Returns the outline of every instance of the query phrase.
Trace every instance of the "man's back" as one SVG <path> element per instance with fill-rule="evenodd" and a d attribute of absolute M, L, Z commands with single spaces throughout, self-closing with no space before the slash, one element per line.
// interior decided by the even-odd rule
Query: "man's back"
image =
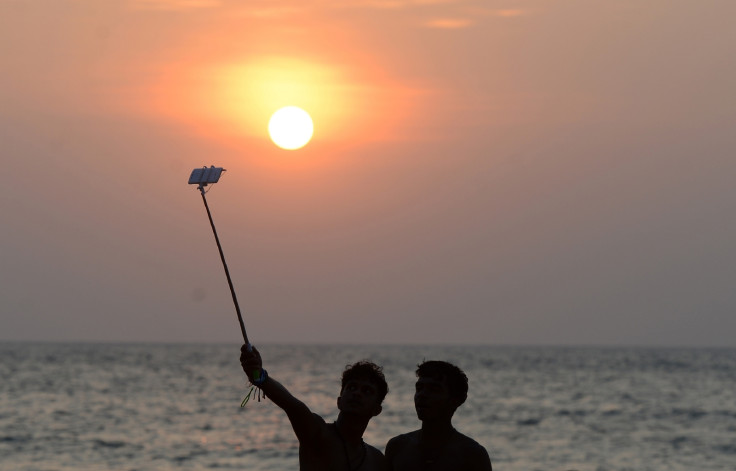
<path fill-rule="evenodd" d="M 334 423 L 326 423 L 322 418 L 315 414 L 315 419 L 321 421 L 318 433 L 308 439 L 300 441 L 299 455 L 300 471 L 387 471 L 387 466 L 385 458 L 381 452 L 374 447 L 365 443 L 361 440 L 360 444 L 350 444 L 345 441 Z"/>
<path fill-rule="evenodd" d="M 440 443 L 422 443 L 422 430 L 412 432 L 394 437 L 388 443 L 386 449 L 386 458 L 388 462 L 388 469 L 392 471 L 428 471 L 435 470 L 492 471 L 490 458 L 484 447 L 471 438 L 464 435 L 454 430 L 447 441 Z"/>

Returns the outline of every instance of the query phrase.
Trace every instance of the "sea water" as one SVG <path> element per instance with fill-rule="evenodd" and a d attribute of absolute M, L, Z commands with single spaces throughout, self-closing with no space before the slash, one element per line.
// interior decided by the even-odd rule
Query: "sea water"
<path fill-rule="evenodd" d="M 404 346 L 308 346 L 260 345 L 265 368 L 313 410 L 329 421 L 336 419 L 340 375 L 346 364 L 367 358 L 383 365 L 390 389 L 381 414 L 370 422 L 364 440 L 383 450 L 388 438 L 420 427 L 413 406 L 414 369 L 424 359 L 444 359 L 460 365 L 471 379 L 468 400 L 455 414 L 453 425 L 488 448 L 495 471 L 679 471 L 736 470 L 736 349 L 565 348 Z M 286 415 L 267 399 L 239 405 L 249 389 L 239 364 L 239 345 L 57 344 L 0 343 L 0 469 L 4 471 L 165 470 L 298 470 L 298 446 Z"/>

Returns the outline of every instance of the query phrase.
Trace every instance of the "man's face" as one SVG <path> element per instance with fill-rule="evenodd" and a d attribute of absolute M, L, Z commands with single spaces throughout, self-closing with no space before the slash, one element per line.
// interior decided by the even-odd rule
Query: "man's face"
<path fill-rule="evenodd" d="M 421 377 L 416 381 L 414 399 L 416 412 L 419 420 L 431 420 L 441 418 L 451 418 L 457 406 L 450 395 L 449 390 L 445 382 L 439 379 L 428 377 Z"/>
<path fill-rule="evenodd" d="M 362 379 L 351 379 L 346 382 L 338 399 L 338 407 L 340 411 L 362 415 L 374 416 L 381 412 L 381 408 L 378 396 L 378 389 L 372 382 Z"/>

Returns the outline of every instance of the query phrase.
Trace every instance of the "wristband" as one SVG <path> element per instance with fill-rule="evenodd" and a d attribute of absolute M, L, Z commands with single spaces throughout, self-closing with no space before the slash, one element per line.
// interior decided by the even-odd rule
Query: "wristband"
<path fill-rule="evenodd" d="M 265 381 L 266 381 L 268 377 L 268 373 L 265 369 L 261 368 L 259 377 L 256 379 L 251 380 L 251 382 L 254 386 L 258 387 L 262 386 Z"/>

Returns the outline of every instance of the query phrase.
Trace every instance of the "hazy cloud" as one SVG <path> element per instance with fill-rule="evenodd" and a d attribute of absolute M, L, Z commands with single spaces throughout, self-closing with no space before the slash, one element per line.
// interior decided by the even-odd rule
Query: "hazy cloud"
<path fill-rule="evenodd" d="M 501 17 L 515 17 L 522 16 L 528 14 L 528 11 L 520 9 L 506 9 L 502 10 L 497 10 L 495 11 L 495 15 Z"/>
<path fill-rule="evenodd" d="M 246 10 L 242 15 L 257 18 L 278 18 L 296 14 L 305 10 L 306 8 L 293 5 L 286 5 L 278 7 L 273 7 L 253 8 Z"/>
<path fill-rule="evenodd" d="M 132 0 L 131 3 L 134 9 L 145 10 L 177 11 L 218 7 L 222 4 L 220 0 Z"/>
<path fill-rule="evenodd" d="M 425 25 L 430 28 L 443 29 L 459 29 L 466 28 L 472 25 L 474 23 L 471 20 L 462 18 L 436 18 L 438 19 L 433 19 L 426 22 Z"/>
<path fill-rule="evenodd" d="M 352 2 L 337 2 L 332 4 L 333 7 L 342 8 L 362 8 L 385 9 L 405 9 L 429 7 L 439 5 L 461 4 L 465 2 L 454 0 L 357 0 Z"/>

